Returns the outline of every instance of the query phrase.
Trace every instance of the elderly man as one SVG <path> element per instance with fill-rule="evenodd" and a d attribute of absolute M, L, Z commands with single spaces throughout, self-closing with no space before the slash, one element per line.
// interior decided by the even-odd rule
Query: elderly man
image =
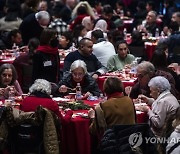
<path fill-rule="evenodd" d="M 50 21 L 50 16 L 48 12 L 46 11 L 40 11 L 36 13 L 33 13 L 29 15 L 25 18 L 21 24 L 19 29 L 20 29 L 22 36 L 23 42 L 24 44 L 28 44 L 28 42 L 31 38 L 35 38 L 34 37 L 39 39 L 42 31 L 43 31 L 43 29 L 47 27 Z"/>
<path fill-rule="evenodd" d="M 138 82 L 133 86 L 131 91 L 130 92 L 130 97 L 134 99 L 136 99 L 140 93 L 141 94 L 142 94 L 149 97 L 150 95 L 150 90 L 148 86 L 148 81 L 149 83 L 150 79 L 156 76 L 162 76 L 166 77 L 169 81 L 171 85 L 171 92 L 177 97 L 178 97 L 177 90 L 175 88 L 175 81 L 173 77 L 170 73 L 161 70 L 157 70 L 156 72 L 154 65 L 151 63 L 147 61 L 141 62 L 143 63 L 138 64 L 137 69 L 137 74 Z M 128 86 L 126 89 L 126 93 L 128 90 Z"/>
<path fill-rule="evenodd" d="M 159 29 L 159 28 L 156 22 L 157 17 L 157 13 L 154 11 L 152 11 L 148 12 L 148 13 L 146 17 L 146 21 L 145 19 L 142 23 L 143 24 L 138 26 L 138 30 L 146 33 L 151 33 L 153 37 L 154 35 L 155 37 L 156 29 L 160 30 Z"/>
<path fill-rule="evenodd" d="M 107 71 L 106 66 L 105 68 L 97 58 L 96 56 L 92 54 L 93 48 L 93 44 L 92 40 L 87 38 L 83 38 L 79 43 L 79 49 L 77 51 L 69 53 L 66 57 L 64 61 L 64 65 L 63 72 L 69 71 L 71 65 L 74 61 L 79 59 L 84 61 L 86 63 L 87 67 L 87 71 L 91 74 L 94 79 L 97 79 L 99 75 L 103 74 Z"/>

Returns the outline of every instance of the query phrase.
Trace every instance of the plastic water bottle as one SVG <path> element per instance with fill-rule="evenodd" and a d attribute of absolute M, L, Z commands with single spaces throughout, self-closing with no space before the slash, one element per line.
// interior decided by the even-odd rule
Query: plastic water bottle
<path fill-rule="evenodd" d="M 80 83 L 77 83 L 76 90 L 76 100 L 81 100 L 82 98 L 81 88 Z"/>
<path fill-rule="evenodd" d="M 14 44 L 13 42 L 12 51 L 13 49 L 13 53 L 16 59 L 19 55 L 19 52 L 17 51 L 18 47 L 15 42 Z"/>
<path fill-rule="evenodd" d="M 125 41 L 126 39 L 127 33 L 127 29 L 125 27 L 123 31 L 124 37 Z"/>
<path fill-rule="evenodd" d="M 159 37 L 159 30 L 160 29 L 156 28 L 155 35 L 155 37 Z"/>
<path fill-rule="evenodd" d="M 10 89 L 8 93 L 8 99 L 11 100 L 11 101 L 13 104 L 15 100 L 15 96 L 14 87 L 10 87 Z"/>

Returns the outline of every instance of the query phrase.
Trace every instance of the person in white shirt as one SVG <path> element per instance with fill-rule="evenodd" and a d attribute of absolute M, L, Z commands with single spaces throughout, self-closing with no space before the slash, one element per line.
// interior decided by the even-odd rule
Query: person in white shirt
<path fill-rule="evenodd" d="M 106 67 L 107 66 L 107 62 L 109 58 L 110 57 L 116 54 L 115 49 L 112 43 L 111 43 L 105 39 L 104 38 L 103 32 L 100 30 L 96 30 L 91 33 L 91 38 L 94 44 L 93 47 L 93 53 L 102 64 L 102 65 Z"/>

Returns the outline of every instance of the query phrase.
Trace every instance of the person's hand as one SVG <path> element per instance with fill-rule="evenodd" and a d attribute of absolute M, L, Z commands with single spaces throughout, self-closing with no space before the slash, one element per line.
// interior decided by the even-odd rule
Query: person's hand
<path fill-rule="evenodd" d="M 177 73 L 178 65 L 178 63 L 172 63 L 167 67 L 169 68 L 173 70 L 173 71 Z"/>
<path fill-rule="evenodd" d="M 88 112 L 88 114 L 89 118 L 94 119 L 95 117 L 95 113 L 94 109 L 91 108 Z"/>
<path fill-rule="evenodd" d="M 136 110 L 139 110 L 143 112 L 148 112 L 150 110 L 149 106 L 145 105 L 141 105 L 143 106 L 138 106 L 138 109 L 136 106 Z"/>
<path fill-rule="evenodd" d="M 59 88 L 59 92 L 62 93 L 66 93 L 68 89 L 65 85 L 63 85 Z"/>
<path fill-rule="evenodd" d="M 7 86 L 5 89 L 5 94 L 11 94 L 15 96 L 17 93 L 17 92 L 14 86 Z"/>
<path fill-rule="evenodd" d="M 148 103 L 148 97 L 144 95 L 140 94 L 139 96 L 138 94 L 138 99 L 142 100 L 142 102 Z"/>
<path fill-rule="evenodd" d="M 85 93 L 84 97 L 87 98 L 90 96 L 91 96 L 93 95 L 89 92 Z"/>
<path fill-rule="evenodd" d="M 92 76 L 96 81 L 98 79 L 98 75 L 97 74 L 93 74 Z"/>
<path fill-rule="evenodd" d="M 4 95 L 5 89 L 4 88 L 0 88 L 0 95 Z"/>
<path fill-rule="evenodd" d="M 24 52 L 26 52 L 26 54 L 29 50 L 28 46 L 23 46 L 19 48 L 19 51 Z"/>
<path fill-rule="evenodd" d="M 125 86 L 125 93 L 129 96 L 131 92 L 132 88 L 131 86 L 127 86 L 126 88 Z"/>

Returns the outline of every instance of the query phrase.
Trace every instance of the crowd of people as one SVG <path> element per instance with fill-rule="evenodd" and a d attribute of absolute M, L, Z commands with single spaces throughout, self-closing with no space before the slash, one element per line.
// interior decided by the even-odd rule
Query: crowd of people
<path fill-rule="evenodd" d="M 179 120 L 180 76 L 180 12 L 179 3 L 172 0 L 164 0 L 160 1 L 134 0 L 127 1 L 123 0 L 110 1 L 90 1 L 68 0 L 0 0 L 0 52 L 2 55 L 7 53 L 14 54 L 16 58 L 12 64 L 2 64 L 0 67 L 0 99 L 8 99 L 11 95 L 18 96 L 29 92 L 30 95 L 24 100 L 20 109 L 24 111 L 34 111 L 39 104 L 55 112 L 59 117 L 63 116 L 59 113 L 57 104 L 51 99 L 50 95 L 59 96 L 65 96 L 70 92 L 74 92 L 78 82 L 81 86 L 84 100 L 92 95 L 99 97 L 102 92 L 107 96 L 107 101 L 101 103 L 94 109 L 90 109 L 89 116 L 92 121 L 90 128 L 91 134 L 98 133 L 97 129 L 105 130 L 117 124 L 126 125 L 136 124 L 136 116 L 133 101 L 141 100 L 148 105 L 138 107 L 137 109 L 147 113 L 149 117 L 149 123 L 153 133 L 160 138 L 165 131 L 168 119 L 171 118 L 175 121 L 170 122 L 172 134 L 164 134 L 168 137 L 179 138 Z M 122 81 L 116 77 L 110 77 L 106 79 L 103 87 L 103 91 L 100 90 L 97 83 L 98 77 L 108 72 L 120 72 L 125 69 L 130 69 L 134 66 L 137 77 L 137 81 L 133 87 L 123 87 Z M 157 46 L 150 60 L 145 53 L 145 41 L 150 40 L 149 38 L 156 38 Z M 161 152 L 167 150 L 176 153 L 180 151 L 180 145 L 173 149 L 174 145 L 169 144 L 161 149 Z M 125 20 L 133 19 L 130 28 L 125 27 Z M 132 37 L 129 43 L 127 32 Z M 60 67 L 60 61 L 64 62 L 63 68 Z M 24 53 L 17 55 L 17 52 Z M 140 58 L 137 62 L 137 57 Z"/>

